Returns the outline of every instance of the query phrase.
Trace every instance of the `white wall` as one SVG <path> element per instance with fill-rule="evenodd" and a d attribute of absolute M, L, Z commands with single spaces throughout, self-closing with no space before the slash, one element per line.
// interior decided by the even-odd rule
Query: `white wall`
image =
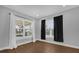
<path fill-rule="evenodd" d="M 10 24 L 9 13 L 10 11 L 0 6 L 0 48 L 3 48 L 8 47 L 9 43 L 9 35 L 10 31 L 9 33 L 10 29 Z"/>
<path fill-rule="evenodd" d="M 38 40 L 40 39 L 41 31 L 41 24 L 40 20 L 36 19 L 38 20 L 35 20 L 35 39 Z"/>
<path fill-rule="evenodd" d="M 57 13 L 53 15 L 46 17 L 45 17 L 45 19 L 52 18 L 55 16 L 63 15 L 63 29 L 64 39 L 64 43 L 67 44 L 75 46 L 79 46 L 79 7 L 75 8 L 59 13 Z M 42 31 L 38 30 L 40 27 L 36 27 L 39 28 L 37 30 L 39 31 L 37 32 L 41 32 Z M 44 19 L 44 18 L 39 19 L 41 20 Z M 37 36 L 37 37 L 41 35 L 42 34 L 38 35 Z M 40 22 L 39 24 L 36 24 L 39 26 Z M 40 39 L 39 37 L 38 39 Z"/>
<path fill-rule="evenodd" d="M 64 42 L 68 44 L 79 46 L 79 8 L 78 8 L 71 10 L 67 12 L 63 13 L 63 20 L 64 26 L 63 24 L 64 30 L 63 28 L 64 32 Z"/>
<path fill-rule="evenodd" d="M 74 8 L 70 10 L 66 11 L 56 14 L 55 15 L 55 16 L 62 15 L 63 15 L 63 31 L 64 39 L 64 43 L 67 44 L 75 46 L 79 46 L 79 7 L 75 8 Z"/>

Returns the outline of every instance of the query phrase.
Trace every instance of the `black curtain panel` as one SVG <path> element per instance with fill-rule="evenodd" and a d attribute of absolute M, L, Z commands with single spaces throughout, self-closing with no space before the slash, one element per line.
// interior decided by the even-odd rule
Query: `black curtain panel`
<path fill-rule="evenodd" d="M 58 16 L 54 17 L 54 41 L 63 42 L 63 15 Z"/>
<path fill-rule="evenodd" d="M 46 36 L 45 27 L 45 20 L 42 20 L 41 23 L 41 39 L 44 40 L 47 38 L 44 36 Z"/>

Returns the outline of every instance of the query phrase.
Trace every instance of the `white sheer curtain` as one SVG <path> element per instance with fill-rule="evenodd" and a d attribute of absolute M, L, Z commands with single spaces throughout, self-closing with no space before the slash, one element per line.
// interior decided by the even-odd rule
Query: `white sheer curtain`
<path fill-rule="evenodd" d="M 47 19 L 46 22 L 46 40 L 50 40 L 48 41 L 53 40 L 54 35 L 53 34 L 54 30 L 54 26 L 53 19 Z"/>
<path fill-rule="evenodd" d="M 16 35 L 15 28 L 15 22 L 16 18 L 14 14 L 12 13 L 10 13 L 10 39 L 9 44 L 10 48 L 16 48 L 16 36 L 15 33 Z"/>

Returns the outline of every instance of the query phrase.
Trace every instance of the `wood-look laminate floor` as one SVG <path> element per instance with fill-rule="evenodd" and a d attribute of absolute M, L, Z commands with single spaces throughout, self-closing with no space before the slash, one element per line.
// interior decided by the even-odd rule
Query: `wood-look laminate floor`
<path fill-rule="evenodd" d="M 15 49 L 12 50 L 8 49 L 10 50 L 6 50 L 0 51 L 2 53 L 78 53 L 79 51 L 79 49 L 76 49 L 62 46 L 53 44 L 51 44 L 43 42 L 38 41 L 34 43 L 30 43 L 26 44 L 20 46 Z"/>

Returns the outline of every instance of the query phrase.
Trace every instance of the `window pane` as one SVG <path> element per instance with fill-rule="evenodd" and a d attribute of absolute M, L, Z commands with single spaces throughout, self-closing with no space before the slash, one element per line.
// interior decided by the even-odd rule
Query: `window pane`
<path fill-rule="evenodd" d="M 52 36 L 54 33 L 53 21 L 52 19 L 50 20 L 46 20 L 46 35 L 48 36 Z"/>
<path fill-rule="evenodd" d="M 23 22 L 20 20 L 16 20 L 16 35 L 17 37 L 22 36 L 23 36 Z"/>
<path fill-rule="evenodd" d="M 50 35 L 50 29 L 46 29 L 46 35 Z"/>
<path fill-rule="evenodd" d="M 25 31 L 25 36 L 31 36 L 32 34 L 32 22 L 30 21 L 24 21 L 24 25 Z"/>

